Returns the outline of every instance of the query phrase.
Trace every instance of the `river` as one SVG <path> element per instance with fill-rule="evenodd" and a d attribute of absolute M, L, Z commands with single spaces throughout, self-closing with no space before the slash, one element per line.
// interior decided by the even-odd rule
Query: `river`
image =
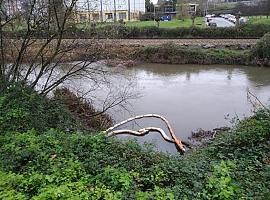
<path fill-rule="evenodd" d="M 110 110 L 116 123 L 134 115 L 153 113 L 159 114 L 167 118 L 170 122 L 177 135 L 180 139 L 187 140 L 191 133 L 200 128 L 207 130 L 223 126 L 232 126 L 236 119 L 241 119 L 252 114 L 252 104 L 248 101 L 247 94 L 248 89 L 261 100 L 264 104 L 269 104 L 270 94 L 270 68 L 257 67 L 235 66 L 217 66 L 181 65 L 144 64 L 131 68 L 127 69 L 123 76 L 132 78 L 136 84 L 129 86 L 134 90 L 139 91 L 140 97 L 135 100 L 130 101 L 131 105 L 128 111 Z M 174 145 L 163 141 L 161 137 L 156 133 L 152 133 L 139 139 L 140 142 L 149 141 L 153 141 L 159 150 L 175 153 L 175 149 Z M 153 126 L 166 128 L 161 122 L 155 119 L 151 120 L 138 120 L 137 124 L 129 125 L 128 128 L 137 129 L 140 127 L 146 127 Z M 115 81 L 120 82 L 120 76 Z M 125 138 L 131 136 L 120 136 Z M 83 87 L 88 87 L 85 83 Z"/>

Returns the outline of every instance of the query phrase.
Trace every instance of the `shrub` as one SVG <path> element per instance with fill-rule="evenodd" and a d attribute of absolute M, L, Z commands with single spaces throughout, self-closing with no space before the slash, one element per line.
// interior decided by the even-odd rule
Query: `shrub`
<path fill-rule="evenodd" d="M 160 46 L 150 46 L 143 49 L 137 52 L 136 57 L 147 62 L 158 63 L 181 64 L 245 64 L 248 60 L 249 56 L 246 52 L 240 51 L 241 52 L 229 50 L 209 49 L 199 49 L 201 48 L 194 49 L 186 48 L 179 45 L 169 44 L 164 45 Z"/>
<path fill-rule="evenodd" d="M 231 161 L 220 161 L 222 162 L 218 165 L 214 165 L 214 170 L 210 177 L 208 179 L 207 184 L 203 190 L 203 192 L 198 194 L 198 198 L 201 199 L 206 199 L 213 200 L 215 199 L 220 200 L 224 200 L 235 199 L 236 191 L 238 190 L 238 186 L 234 183 L 237 182 L 231 177 L 235 168 L 235 164 Z"/>
<path fill-rule="evenodd" d="M 84 198 L 93 196 L 91 199 L 120 199 L 124 197 L 128 198 L 138 194 L 143 194 L 146 190 L 148 198 L 156 196 L 158 199 L 170 192 L 163 183 L 166 179 L 165 173 L 158 163 L 163 163 L 168 158 L 152 151 L 143 150 L 137 143 L 124 143 L 115 141 L 107 138 L 102 134 L 91 136 L 93 135 L 66 134 L 56 130 L 51 130 L 42 134 L 32 131 L 15 134 L 11 133 L 0 136 L 0 160 L 1 158 L 0 171 L 3 177 L 7 177 L 2 183 L 0 180 L 0 196 L 5 194 L 27 196 L 36 199 L 54 199 L 56 194 L 63 198 L 74 198 L 81 199 L 77 195 Z"/>
<path fill-rule="evenodd" d="M 54 199 L 56 194 L 60 198 L 86 199 L 90 197 L 94 199 L 212 199 L 247 199 L 267 197 L 270 187 L 269 176 L 270 126 L 270 115 L 263 111 L 258 113 L 253 117 L 241 122 L 231 134 L 225 133 L 217 136 L 216 140 L 206 148 L 197 150 L 188 154 L 183 158 L 176 156 L 171 156 L 153 151 L 153 149 L 145 149 L 135 142 L 125 142 L 110 138 L 106 138 L 104 134 L 92 135 L 84 135 L 76 133 L 68 134 L 53 129 L 41 134 L 35 131 L 14 134 L 10 133 L 0 136 L 0 165 L 1 177 L 6 177 L 0 184 L 0 196 L 7 195 L 14 197 L 33 197 L 33 199 Z"/>
<path fill-rule="evenodd" d="M 255 58 L 266 60 L 270 60 L 270 34 L 266 34 L 257 42 L 256 46 L 252 49 L 252 56 L 257 57 Z"/>
<path fill-rule="evenodd" d="M 20 83 L 13 85 L 9 86 L 7 90 L 0 93 L 0 135 L 6 132 L 11 131 L 24 131 L 32 129 L 43 131 L 49 128 L 56 128 L 67 129 L 65 128 L 75 129 L 79 124 L 78 122 L 66 108 L 66 107 L 56 101 L 52 102 L 48 99 L 41 96 L 31 88 L 26 86 L 22 86 Z"/>
<path fill-rule="evenodd" d="M 137 142 L 131 140 L 127 142 L 112 138 L 108 138 L 104 133 L 94 134 L 86 134 L 74 132 L 66 133 L 58 129 L 49 129 L 41 131 L 47 127 L 47 122 L 38 130 L 34 130 L 36 123 L 27 122 L 28 112 L 35 105 L 36 113 L 50 115 L 50 110 L 38 105 L 46 105 L 42 103 L 46 100 L 25 88 L 19 89 L 13 86 L 1 96 L 2 108 L 9 111 L 2 102 L 7 98 L 17 106 L 8 105 L 14 108 L 19 107 L 21 111 L 11 115 L 17 120 L 7 121 L 5 112 L 0 112 L 0 117 L 9 123 L 16 122 L 12 128 L 5 126 L 0 127 L 1 133 L 6 133 L 0 135 L 0 199 L 103 199 L 107 200 L 118 199 L 200 199 L 268 199 L 270 192 L 270 117 L 269 110 L 259 110 L 254 116 L 240 122 L 230 133 L 226 132 L 217 135 L 215 139 L 202 149 L 196 149 L 190 152 L 183 157 L 170 155 L 154 151 L 154 149 L 140 146 Z M 27 129 L 34 128 L 25 132 L 20 123 L 27 123 Z M 13 98 L 20 94 L 17 100 Z M 195 56 L 202 56 L 199 52 Z M 26 102 L 31 101 L 33 105 Z"/>
<path fill-rule="evenodd" d="M 270 25 L 264 24 L 247 24 L 240 27 L 235 27 L 203 28 L 195 27 L 163 28 L 159 28 L 155 26 L 149 27 L 135 27 L 126 26 L 123 24 L 102 24 L 96 27 L 84 28 L 79 28 L 75 26 L 68 27 L 64 34 L 64 38 L 93 38 L 91 37 L 100 38 L 140 38 L 188 38 L 186 37 L 195 38 L 257 38 L 261 37 L 266 33 L 270 32 Z M 20 30 L 16 32 L 5 32 L 6 37 L 13 37 L 18 38 L 23 37 L 26 31 L 24 30 Z M 47 33 L 45 29 L 33 34 L 33 37 L 42 38 L 46 37 L 50 33 Z"/>

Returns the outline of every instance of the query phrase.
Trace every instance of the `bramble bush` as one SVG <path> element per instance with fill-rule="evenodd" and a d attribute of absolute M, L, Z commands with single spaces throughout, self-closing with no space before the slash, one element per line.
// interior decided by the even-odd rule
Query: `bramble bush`
<path fill-rule="evenodd" d="M 237 190 L 238 190 L 238 186 L 234 182 L 235 180 L 230 176 L 234 173 L 231 172 L 235 169 L 235 164 L 229 160 L 227 161 L 223 161 L 222 160 L 220 164 L 214 166 L 214 170 L 210 177 L 208 179 L 207 184 L 200 194 L 199 192 L 198 195 L 197 199 L 206 199 L 213 200 L 215 199 L 220 200 L 224 200 L 231 199 L 231 200 L 235 199 L 235 195 Z"/>

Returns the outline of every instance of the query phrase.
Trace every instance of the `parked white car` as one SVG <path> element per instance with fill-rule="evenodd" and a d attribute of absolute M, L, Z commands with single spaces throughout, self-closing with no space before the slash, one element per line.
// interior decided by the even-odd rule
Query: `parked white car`
<path fill-rule="evenodd" d="M 234 15 L 232 18 L 231 16 L 228 20 L 234 23 L 236 23 L 236 17 Z"/>
<path fill-rule="evenodd" d="M 235 16 L 230 14 L 226 14 L 222 16 L 224 17 L 222 18 L 224 18 L 228 20 L 232 18 L 235 18 Z"/>
<path fill-rule="evenodd" d="M 216 16 L 213 14 L 211 15 L 209 14 L 205 16 L 205 18 L 206 22 L 210 22 L 212 19 L 213 18 Z"/>

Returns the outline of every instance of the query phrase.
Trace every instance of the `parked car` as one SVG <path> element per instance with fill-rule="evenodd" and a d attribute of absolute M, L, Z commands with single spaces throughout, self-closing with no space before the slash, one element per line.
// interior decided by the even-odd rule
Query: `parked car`
<path fill-rule="evenodd" d="M 211 22 L 211 20 L 208 24 L 209 27 L 217 27 L 217 23 L 215 22 Z"/>
<path fill-rule="evenodd" d="M 211 17 L 211 15 L 206 15 L 205 18 L 206 22 L 209 22 Z"/>
<path fill-rule="evenodd" d="M 215 15 L 214 14 L 210 15 L 211 14 L 205 16 L 206 22 L 210 22 L 214 17 L 215 19 Z"/>
<path fill-rule="evenodd" d="M 223 15 L 223 18 L 229 20 L 231 18 L 235 18 L 235 16 L 230 14 L 227 14 Z"/>
<path fill-rule="evenodd" d="M 166 16 L 162 16 L 161 19 L 160 17 L 161 21 L 171 21 L 172 19 L 173 18 L 169 15 L 164 15 Z"/>
<path fill-rule="evenodd" d="M 207 22 L 209 23 L 212 19 L 213 18 L 207 18 Z"/>
<path fill-rule="evenodd" d="M 233 16 L 228 19 L 228 20 L 234 23 L 236 23 L 236 19 L 235 16 Z"/>

